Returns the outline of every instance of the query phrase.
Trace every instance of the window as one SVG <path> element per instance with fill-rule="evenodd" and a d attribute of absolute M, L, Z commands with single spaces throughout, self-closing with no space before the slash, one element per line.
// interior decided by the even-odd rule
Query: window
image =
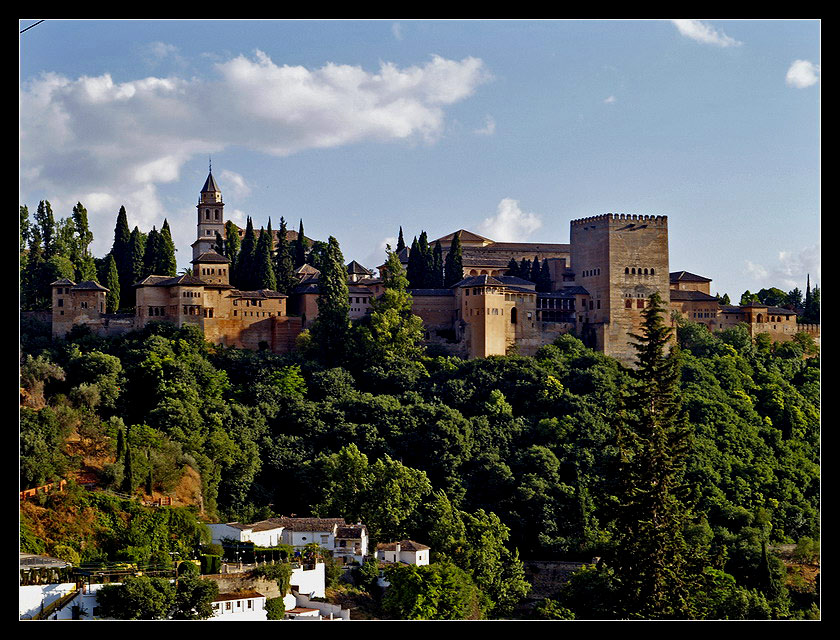
<path fill-rule="evenodd" d="M 63 307 L 63 299 L 61 298 L 59 298 L 57 302 L 58 303 L 58 307 Z"/>
<path fill-rule="evenodd" d="M 629 298 L 625 300 L 625 308 L 632 308 L 632 299 Z"/>
<path fill-rule="evenodd" d="M 643 298 L 639 298 L 638 300 L 637 298 L 637 308 L 642 309 L 645 307 L 645 301 Z"/>

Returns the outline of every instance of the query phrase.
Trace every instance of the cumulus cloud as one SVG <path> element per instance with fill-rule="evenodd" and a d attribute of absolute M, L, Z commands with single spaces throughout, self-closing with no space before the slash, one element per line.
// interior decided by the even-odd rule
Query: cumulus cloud
<path fill-rule="evenodd" d="M 817 83 L 819 79 L 820 67 L 807 60 L 795 60 L 789 68 L 786 74 L 786 83 L 790 86 L 797 88 L 806 88 Z"/>
<path fill-rule="evenodd" d="M 701 43 L 723 47 L 738 46 L 742 43 L 713 28 L 712 27 L 697 20 L 680 19 L 671 21 L 682 35 Z"/>
<path fill-rule="evenodd" d="M 245 179 L 241 174 L 226 169 L 221 172 L 221 177 L 226 186 L 225 189 L 230 189 L 236 198 L 243 198 L 250 194 L 251 190 Z"/>
<path fill-rule="evenodd" d="M 613 95 L 608 96 L 603 102 L 606 104 L 611 104 L 616 102 L 616 97 Z"/>
<path fill-rule="evenodd" d="M 477 228 L 479 233 L 497 241 L 507 241 L 511 242 L 524 241 L 535 231 L 542 226 L 542 221 L 537 214 L 522 211 L 518 201 L 508 198 L 503 198 L 498 205 L 496 215 L 485 219 Z"/>
<path fill-rule="evenodd" d="M 212 81 L 198 77 L 149 77 L 116 83 L 110 74 L 72 78 L 49 72 L 20 85 L 20 169 L 29 193 L 63 194 L 68 200 L 85 202 L 95 226 L 96 212 L 83 197 L 92 194 L 109 209 L 103 211 L 103 228 L 93 230 L 97 238 L 112 236 L 113 218 L 122 203 L 145 231 L 148 211 L 154 209 L 158 225 L 163 211 L 155 191 L 159 185 L 177 180 L 186 162 L 196 155 L 206 157 L 233 145 L 282 157 L 309 149 L 334 147 L 362 141 L 416 141 L 432 143 L 443 133 L 446 108 L 471 96 L 490 77 L 480 59 L 470 57 L 455 61 L 434 55 L 425 64 L 403 67 L 383 61 L 373 72 L 358 66 L 330 63 L 316 69 L 277 64 L 259 50 L 252 57 L 240 56 L 215 63 L 216 76 Z M 160 59 L 177 52 L 171 47 L 158 42 L 148 50 Z M 248 189 L 242 177 L 232 176 L 231 188 Z"/>
<path fill-rule="evenodd" d="M 804 291 L 807 277 L 810 273 L 812 285 L 821 281 L 821 252 L 820 245 L 818 244 L 795 251 L 780 251 L 775 262 L 768 265 L 757 264 L 750 261 L 745 261 L 745 273 L 752 278 L 757 288 L 764 288 L 773 286 L 787 290 L 797 287 Z"/>
<path fill-rule="evenodd" d="M 391 28 L 394 38 L 399 41 L 403 40 L 402 25 L 398 22 L 393 23 Z"/>

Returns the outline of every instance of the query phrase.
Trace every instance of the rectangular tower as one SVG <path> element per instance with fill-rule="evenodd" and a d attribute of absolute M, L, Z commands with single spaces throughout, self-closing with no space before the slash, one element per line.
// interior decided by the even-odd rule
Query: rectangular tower
<path fill-rule="evenodd" d="M 575 283 L 585 288 L 590 294 L 588 308 L 577 313 L 578 333 L 591 346 L 629 365 L 635 362 L 636 353 L 630 335 L 640 331 L 643 311 L 651 294 L 658 291 L 667 310 L 669 295 L 669 270 L 667 216 L 653 216 L 629 214 L 605 214 L 570 222 L 571 266 L 575 275 Z"/>

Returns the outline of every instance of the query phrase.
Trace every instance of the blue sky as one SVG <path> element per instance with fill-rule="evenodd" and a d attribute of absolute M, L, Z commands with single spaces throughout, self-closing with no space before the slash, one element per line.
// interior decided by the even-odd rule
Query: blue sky
<path fill-rule="evenodd" d="M 713 279 L 712 289 L 738 299 L 745 289 L 805 287 L 806 274 L 820 284 L 820 22 L 771 20 L 333 21 L 46 21 L 20 35 L 20 202 L 34 212 L 40 199 L 49 199 L 57 217 L 67 217 L 78 200 L 87 207 L 95 237 L 94 254 L 108 253 L 119 206 L 126 205 L 130 224 L 146 232 L 167 218 L 174 232 L 180 268 L 188 267 L 196 220 L 195 205 L 212 156 L 213 173 L 222 188 L 227 216 L 242 225 L 249 214 L 259 226 L 285 218 L 294 230 L 302 218 L 309 238 L 337 237 L 346 258 L 374 267 L 384 261 L 384 243 L 394 243 L 401 225 L 408 242 L 424 229 L 432 240 L 462 227 L 497 240 L 569 242 L 569 220 L 611 212 L 669 216 L 670 270 L 687 270 Z M 21 30 L 37 20 L 20 20 Z"/>

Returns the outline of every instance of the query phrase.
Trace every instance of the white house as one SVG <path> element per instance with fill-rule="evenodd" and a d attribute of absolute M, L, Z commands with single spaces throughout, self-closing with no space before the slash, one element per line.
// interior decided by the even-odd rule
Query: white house
<path fill-rule="evenodd" d="M 244 524 L 237 522 L 209 524 L 212 534 L 212 542 L 220 545 L 225 538 L 239 542 L 251 542 L 257 546 L 266 547 L 273 547 L 280 544 L 284 526 L 277 524 L 273 519 L 260 521 L 252 524 Z"/>
<path fill-rule="evenodd" d="M 418 565 L 429 565 L 429 559 L 430 547 L 420 543 L 410 540 L 402 540 L 402 541 L 386 543 L 379 543 L 376 547 L 375 556 L 380 562 L 391 563 L 400 563 Z"/>
<path fill-rule="evenodd" d="M 364 557 L 368 555 L 368 533 L 365 525 L 358 523 L 357 524 L 339 525 L 335 530 L 333 554 L 336 557 L 342 557 L 362 562 Z"/>
<path fill-rule="evenodd" d="M 283 526 L 282 542 L 292 546 L 296 549 L 301 549 L 309 544 L 315 543 L 325 550 L 334 551 L 335 547 L 335 540 L 338 527 L 347 525 L 344 518 L 303 518 L 281 517 L 270 520 Z"/>
<path fill-rule="evenodd" d="M 267 621 L 267 614 L 265 606 L 266 596 L 254 590 L 244 590 L 242 591 L 220 594 L 212 601 L 213 615 L 209 620 L 214 621 L 218 620 L 225 621 Z"/>

